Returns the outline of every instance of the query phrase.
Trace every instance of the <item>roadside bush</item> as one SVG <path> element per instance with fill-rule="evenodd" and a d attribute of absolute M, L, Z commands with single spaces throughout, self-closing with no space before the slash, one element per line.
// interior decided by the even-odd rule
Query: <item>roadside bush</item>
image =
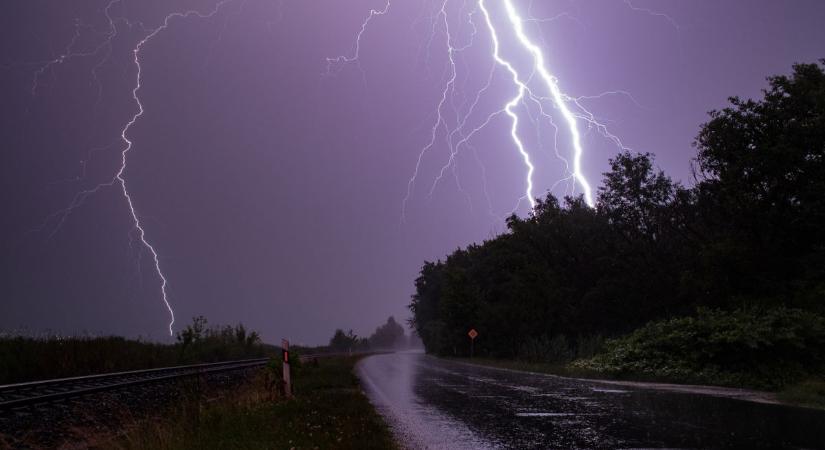
<path fill-rule="evenodd" d="M 780 400 L 787 402 L 816 408 L 825 409 L 825 379 L 809 379 L 787 387 L 780 392 L 778 396 Z"/>
<path fill-rule="evenodd" d="M 604 348 L 605 340 L 601 335 L 592 335 L 588 336 L 579 336 L 577 340 L 576 350 L 576 358 L 590 358 L 601 352 Z"/>
<path fill-rule="evenodd" d="M 179 350 L 179 363 L 216 362 L 230 360 L 266 356 L 266 351 L 262 343 L 258 332 L 247 330 L 243 324 L 232 326 L 228 325 L 208 327 L 208 322 L 203 316 L 194 317 L 192 323 L 176 334 Z"/>
<path fill-rule="evenodd" d="M 566 363 L 573 359 L 573 352 L 570 344 L 564 335 L 558 335 L 550 338 L 545 335 L 538 338 L 531 338 L 525 341 L 519 348 L 519 359 L 533 363 Z"/>
<path fill-rule="evenodd" d="M 0 338 L 0 384 L 14 383 L 49 378 L 60 378 L 106 372 L 132 370 L 173 365 L 177 363 L 178 350 L 171 346 L 139 340 L 130 340 L 117 336 L 95 337 L 65 337 L 59 336 L 25 337 L 15 337 Z"/>
<path fill-rule="evenodd" d="M 770 389 L 777 389 L 800 380 L 811 374 L 821 373 L 825 366 L 825 318 L 810 312 L 781 307 L 769 310 L 741 309 L 730 312 L 720 310 L 702 309 L 694 316 L 652 322 L 624 337 L 607 341 L 604 352 L 590 359 L 575 361 L 571 367 L 618 375 L 648 376 L 682 382 L 696 382 Z"/>
<path fill-rule="evenodd" d="M 262 343 L 257 332 L 248 330 L 243 325 L 207 327 L 207 320 L 202 317 L 198 317 L 177 334 L 177 344 L 169 344 L 129 339 L 117 336 L 105 336 L 97 337 L 46 335 L 33 337 L 15 336 L 0 336 L 0 384 L 15 383 L 43 379 L 68 377 L 118 371 L 137 370 L 184 364 L 205 363 L 267 356 L 274 348 Z"/>

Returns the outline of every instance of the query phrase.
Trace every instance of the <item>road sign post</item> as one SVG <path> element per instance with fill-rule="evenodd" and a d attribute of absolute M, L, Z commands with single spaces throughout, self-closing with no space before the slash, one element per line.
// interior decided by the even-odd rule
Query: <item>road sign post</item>
<path fill-rule="evenodd" d="M 284 390 L 284 394 L 286 398 L 290 398 L 292 396 L 291 383 L 290 371 L 289 356 L 289 341 L 286 339 L 282 339 L 283 376 Z"/>
<path fill-rule="evenodd" d="M 470 356 L 472 359 L 474 352 L 474 341 L 477 336 L 478 336 L 478 332 L 474 329 L 470 329 L 468 333 L 468 335 L 471 341 L 470 352 Z"/>

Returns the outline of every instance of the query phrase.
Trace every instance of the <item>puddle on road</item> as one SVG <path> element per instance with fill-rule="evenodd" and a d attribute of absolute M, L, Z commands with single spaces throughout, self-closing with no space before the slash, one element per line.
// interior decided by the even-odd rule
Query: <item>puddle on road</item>
<path fill-rule="evenodd" d="M 594 387 L 590 389 L 594 392 L 603 393 L 610 393 L 617 394 L 624 393 L 628 393 L 631 391 L 617 389 L 597 388 Z"/>
<path fill-rule="evenodd" d="M 361 361 L 359 372 L 371 400 L 388 420 L 404 448 L 458 449 L 518 448 L 523 449 L 568 448 L 749 448 L 757 449 L 824 448 L 821 443 L 825 442 L 825 415 L 817 411 L 747 402 L 692 393 L 663 392 L 636 388 L 620 389 L 602 383 L 492 369 L 443 361 L 420 354 L 389 354 L 369 357 Z"/>
<path fill-rule="evenodd" d="M 401 354 L 392 354 L 363 359 L 356 368 L 371 401 L 379 412 L 387 419 L 388 423 L 405 449 L 484 450 L 501 447 L 471 431 L 465 423 L 441 412 L 431 404 L 423 401 L 412 391 L 416 378 L 420 372 L 414 358 Z M 435 384 L 446 390 L 464 397 L 469 395 L 463 389 L 466 385 L 447 383 L 442 380 L 434 380 Z M 391 366 L 394 370 L 388 371 L 386 366 Z M 392 376 L 385 375 L 392 372 Z"/>

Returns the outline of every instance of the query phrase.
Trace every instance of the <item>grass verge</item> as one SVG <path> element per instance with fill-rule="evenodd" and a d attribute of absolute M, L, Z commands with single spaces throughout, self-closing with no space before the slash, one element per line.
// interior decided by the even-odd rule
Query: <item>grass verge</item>
<path fill-rule="evenodd" d="M 811 379 L 787 387 L 778 393 L 778 398 L 782 401 L 791 404 L 821 409 L 825 410 L 825 379 Z"/>
<path fill-rule="evenodd" d="M 293 375 L 295 397 L 290 400 L 275 398 L 267 385 L 263 371 L 254 380 L 211 401 L 192 399 L 183 403 L 162 418 L 145 421 L 135 426 L 123 436 L 102 446 L 102 448 L 125 450 L 150 449 L 168 450 L 189 449 L 396 449 L 390 430 L 363 393 L 353 370 L 357 357 L 323 359 L 316 365 L 306 365 Z"/>
<path fill-rule="evenodd" d="M 643 374 L 634 375 L 627 373 L 617 374 L 609 372 L 601 372 L 584 369 L 564 364 L 534 363 L 521 361 L 483 358 L 444 358 L 450 360 L 465 363 L 512 370 L 540 373 L 572 378 L 597 379 L 619 381 L 652 382 L 685 384 L 683 381 Z M 791 384 L 779 391 L 775 391 L 777 400 L 787 405 L 820 409 L 825 410 L 825 379 L 809 379 L 798 383 Z M 728 385 L 722 387 L 738 387 Z"/>

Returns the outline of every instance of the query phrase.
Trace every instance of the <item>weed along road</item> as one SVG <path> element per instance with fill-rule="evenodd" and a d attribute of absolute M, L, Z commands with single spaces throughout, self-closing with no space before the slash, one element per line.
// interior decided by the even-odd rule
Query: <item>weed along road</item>
<path fill-rule="evenodd" d="M 481 448 L 669 448 L 825 448 L 825 411 L 731 398 L 738 391 L 712 390 L 713 396 L 684 389 L 677 391 L 646 384 L 626 385 L 589 381 L 483 367 L 439 359 L 419 353 L 394 353 L 370 356 L 358 363 L 357 372 L 371 400 L 390 423 L 400 442 L 412 448 L 476 449 Z"/>

